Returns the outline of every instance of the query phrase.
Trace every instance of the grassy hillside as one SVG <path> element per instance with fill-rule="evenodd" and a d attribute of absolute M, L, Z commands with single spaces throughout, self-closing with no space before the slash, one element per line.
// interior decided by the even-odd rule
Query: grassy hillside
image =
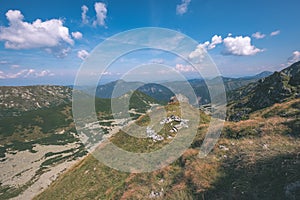
<path fill-rule="evenodd" d="M 249 114 L 260 109 L 268 107 L 273 105 L 276 103 L 280 103 L 296 98 L 300 98 L 300 83 L 299 79 L 300 73 L 300 62 L 298 62 L 293 64 L 289 67 L 279 72 L 276 72 L 270 76 L 259 80 L 258 82 L 250 84 L 244 87 L 238 89 L 229 93 L 229 100 L 228 119 L 232 121 L 237 121 L 249 118 Z"/>
<path fill-rule="evenodd" d="M 226 122 L 222 136 L 213 150 L 206 158 L 200 159 L 197 150 L 203 141 L 208 125 L 209 117 L 201 112 L 202 120 L 198 127 L 198 132 L 190 148 L 178 159 L 172 164 L 162 169 L 149 173 L 126 173 L 117 171 L 107 167 L 97 161 L 91 155 L 66 173 L 35 199 L 151 199 L 156 192 L 158 199 L 290 199 L 299 197 L 300 164 L 299 113 L 300 100 L 296 99 L 257 111 L 250 115 L 248 120 L 239 122 Z M 122 148 L 133 151 L 149 151 L 145 147 L 159 148 L 164 145 L 164 142 L 152 144 L 141 139 L 133 139 L 120 132 L 110 139 Z M 138 119 L 140 125 L 147 124 L 147 115 Z"/>

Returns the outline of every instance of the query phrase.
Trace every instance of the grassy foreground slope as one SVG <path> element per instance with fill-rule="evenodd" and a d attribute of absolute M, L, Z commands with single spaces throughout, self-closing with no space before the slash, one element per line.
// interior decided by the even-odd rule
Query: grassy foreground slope
<path fill-rule="evenodd" d="M 248 120 L 237 122 L 226 122 L 222 136 L 212 151 L 207 157 L 202 159 L 198 157 L 198 150 L 204 138 L 208 125 L 209 117 L 201 113 L 202 120 L 198 128 L 198 132 L 190 148 L 178 159 L 170 165 L 162 169 L 149 173 L 125 173 L 114 170 L 103 165 L 90 155 L 63 175 L 35 199 L 150 199 L 155 194 L 157 199 L 296 199 L 300 197 L 300 141 L 299 137 L 300 99 L 296 99 L 276 104 L 272 106 L 255 112 L 250 115 Z M 120 146 L 128 149 L 145 145 L 136 140 L 128 145 L 128 139 L 120 132 L 111 139 Z M 147 123 L 145 117 L 139 117 L 140 123 Z"/>

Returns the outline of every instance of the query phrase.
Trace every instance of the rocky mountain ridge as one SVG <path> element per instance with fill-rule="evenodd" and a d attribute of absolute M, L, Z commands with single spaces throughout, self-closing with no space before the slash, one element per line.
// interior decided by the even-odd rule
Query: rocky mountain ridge
<path fill-rule="evenodd" d="M 160 84 L 154 83 L 129 82 L 122 80 L 115 81 L 102 85 L 98 85 L 96 92 L 96 96 L 100 98 L 108 98 L 121 96 L 131 90 L 131 88 L 135 88 L 139 91 L 144 93 L 149 96 L 159 101 L 163 101 L 167 102 L 175 93 L 180 93 L 184 94 L 187 90 L 187 88 L 192 87 L 196 95 L 199 100 L 199 104 L 205 104 L 210 103 L 210 98 L 208 89 L 206 83 L 204 79 L 192 79 L 185 81 L 179 81 L 165 82 Z M 238 78 L 222 77 L 226 91 L 231 91 L 241 87 L 257 81 L 261 78 L 271 75 L 271 72 L 263 72 L 256 75 Z M 112 92 L 116 85 L 121 88 L 118 89 L 118 94 Z M 206 80 L 213 83 L 215 79 L 210 80 Z M 84 90 L 88 93 L 89 89 L 87 88 Z"/>
<path fill-rule="evenodd" d="M 18 116 L 21 112 L 39 109 L 42 108 L 47 108 L 64 104 L 71 102 L 72 96 L 72 89 L 68 87 L 62 86 L 56 86 L 43 85 L 39 86 L 0 86 L 0 108 L 1 110 L 0 117 L 13 116 Z"/>
<path fill-rule="evenodd" d="M 281 103 L 289 99 L 296 98 L 300 98 L 300 62 L 296 62 L 290 66 L 278 72 L 274 72 L 272 75 L 265 78 L 260 79 L 258 82 L 252 83 L 244 87 L 238 89 L 229 94 L 229 107 L 228 116 L 229 120 L 236 121 L 243 119 L 247 119 L 250 113 L 257 110 L 268 107 L 276 103 Z"/>

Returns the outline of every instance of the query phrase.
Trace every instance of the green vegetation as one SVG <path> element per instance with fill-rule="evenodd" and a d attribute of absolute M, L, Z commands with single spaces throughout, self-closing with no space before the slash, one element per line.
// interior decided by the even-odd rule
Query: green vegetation
<path fill-rule="evenodd" d="M 298 62 L 285 69 L 279 72 L 276 72 L 270 76 L 263 79 L 255 83 L 250 84 L 244 87 L 238 89 L 229 93 L 229 99 L 228 120 L 233 121 L 248 120 L 250 114 L 256 111 L 273 105 L 277 103 L 282 103 L 299 97 L 300 91 L 300 84 L 293 84 L 298 83 L 296 78 L 300 73 L 300 62 Z"/>
<path fill-rule="evenodd" d="M 230 99 L 228 117 L 229 121 L 225 122 L 222 134 L 214 148 L 206 158 L 199 158 L 198 154 L 207 132 L 211 118 L 202 111 L 181 106 L 177 103 L 169 104 L 164 107 L 151 108 L 159 110 L 165 108 L 168 116 L 175 115 L 184 118 L 181 108 L 193 120 L 200 115 L 200 123 L 196 123 L 197 133 L 190 147 L 174 162 L 168 166 L 150 173 L 126 173 L 117 171 L 108 167 L 96 160 L 93 156 L 89 155 L 60 177 L 34 199 L 149 199 L 152 194 L 159 194 L 159 199 L 298 199 L 300 185 L 295 188 L 290 186 L 300 181 L 300 139 L 299 135 L 300 121 L 299 78 L 299 62 L 290 67 L 261 80 L 234 91 L 230 91 Z M 79 141 L 71 133 L 76 131 L 72 121 L 70 105 L 65 104 L 55 108 L 53 113 L 48 113 L 47 109 L 32 111 L 24 114 L 16 123 L 11 120 L 19 118 L 7 118 L 0 122 L 12 126 L 0 129 L 0 157 L 3 157 L 8 148 L 11 152 L 28 150 L 34 153 L 33 148 L 35 144 L 48 145 L 52 144 L 63 145 Z M 120 131 L 111 137 L 110 141 L 120 148 L 132 152 L 141 153 L 155 151 L 170 143 L 176 134 L 169 131 L 179 122 L 164 124 L 159 128 L 152 122 L 162 118 L 145 112 L 158 102 L 139 91 L 112 100 L 124 103 L 130 95 L 129 104 L 130 114 L 143 129 L 134 128 L 137 134 L 148 126 L 165 139 L 156 141 L 151 138 L 139 138 L 129 135 L 124 131 Z M 45 154 L 45 160 L 37 174 L 41 174 L 55 164 L 80 157 L 87 153 L 82 145 L 77 148 L 70 149 L 59 152 L 49 152 Z M 96 99 L 96 108 L 99 120 L 109 120 L 100 122 L 102 126 L 108 127 L 112 125 L 111 104 L 112 99 Z M 10 188 L 0 185 L 0 198 L 6 198 L 11 197 L 22 191 L 17 188 Z M 243 81 L 227 79 L 226 85 L 228 91 L 240 84 L 244 85 Z M 184 138 L 190 129 L 180 129 L 177 135 Z M 61 134 L 54 134 L 61 129 L 66 130 Z M 52 122 L 49 126 L 44 124 L 48 119 Z M 28 118 L 23 121 L 23 116 Z M 103 130 L 108 133 L 108 128 Z"/>
<path fill-rule="evenodd" d="M 83 144 L 80 144 L 80 140 L 75 136 L 76 132 L 72 117 L 71 103 L 60 102 L 57 106 L 52 105 L 48 107 L 38 108 L 28 106 L 32 108 L 27 111 L 19 110 L 18 116 L 10 116 L 10 112 L 16 112 L 13 108 L 8 110 L 3 108 L 3 111 L 8 113 L 0 116 L 0 158 L 4 158 L 0 162 L 5 161 L 5 153 L 15 154 L 20 151 L 28 151 L 32 153 L 36 153 L 35 148 L 36 145 L 58 145 L 62 146 L 77 143 L 79 146 L 68 149 L 58 152 L 46 152 L 43 158 L 44 159 L 33 178 L 25 184 L 18 187 L 4 185 L 0 187 L 0 199 L 5 199 L 17 196 L 37 180 L 41 175 L 47 171 L 53 166 L 67 161 L 76 159 L 85 156 L 87 152 Z M 112 120 L 110 121 L 103 121 L 98 124 L 104 126 L 103 130 L 105 134 L 109 133 L 108 129 L 112 126 L 113 118 L 110 110 L 111 100 L 109 99 L 103 99 L 95 98 L 95 107 L 100 120 Z M 133 93 L 133 94 L 130 100 L 132 110 L 133 108 L 137 112 L 144 112 L 151 107 L 148 103 L 154 103 L 154 100 L 141 93 Z M 22 90 L 31 90 L 30 86 L 29 88 L 21 88 Z M 22 176 L 22 172 L 21 172 L 14 176 Z"/>
<path fill-rule="evenodd" d="M 98 123 L 103 126 L 113 126 L 112 123 L 112 121 L 105 122 L 101 121 Z"/>
<path fill-rule="evenodd" d="M 54 108 L 58 106 L 67 104 L 71 102 L 71 88 L 62 86 L 39 85 L 37 86 L 0 86 L 0 89 L 2 96 L 0 108 L 1 110 L 0 115 L 0 119 L 8 117 L 22 116 L 25 112 L 47 108 Z"/>
<path fill-rule="evenodd" d="M 8 117 L 0 120 L 0 138 L 2 139 L 12 135 L 16 132 L 22 133 L 23 132 L 29 132 L 25 129 L 29 129 L 32 133 L 36 126 L 40 128 L 42 133 L 54 132 L 56 129 L 65 127 L 69 125 L 71 121 L 67 119 L 66 115 L 63 112 L 68 105 L 62 105 L 57 107 L 29 111 L 24 113 L 20 116 L 14 117 Z"/>
<path fill-rule="evenodd" d="M 288 113 L 295 113 L 295 108 L 298 108 L 300 100 L 296 99 L 255 112 L 250 115 L 248 120 L 237 122 L 226 122 L 223 134 L 211 153 L 207 157 L 202 159 L 198 157 L 198 149 L 201 145 L 208 127 L 210 117 L 200 112 L 201 123 L 198 128 L 198 132 L 190 148 L 178 159 L 172 164 L 162 169 L 149 173 L 134 174 L 119 172 L 105 166 L 91 156 L 88 157 L 50 186 L 46 191 L 39 195 L 35 199 L 111 199 L 149 199 L 151 192 L 160 192 L 163 187 L 162 199 L 286 199 L 286 187 L 300 179 L 300 159 L 297 155 L 300 150 L 300 139 L 296 137 L 289 137 L 292 131 L 286 122 L 292 119 L 297 120 L 297 115 L 278 115 L 283 109 Z M 149 139 L 139 139 L 132 137 L 122 131 L 110 138 L 112 142 L 123 149 L 133 152 L 149 152 L 166 145 L 166 141 L 155 143 Z M 149 116 L 145 115 L 138 119 L 137 124 L 144 126 L 149 125 Z M 168 105 L 166 110 L 171 113 L 177 105 Z M 297 195 L 297 190 L 291 191 L 292 195 Z"/>
<path fill-rule="evenodd" d="M 15 197 L 23 191 L 28 188 L 28 185 L 24 185 L 21 187 L 16 187 L 18 188 L 8 186 L 4 186 L 0 185 L 0 199 L 9 199 Z"/>
<path fill-rule="evenodd" d="M 132 95 L 129 102 L 129 109 L 133 109 L 137 112 L 141 113 L 145 113 L 147 110 L 151 108 L 150 104 L 153 103 L 151 104 L 159 103 L 158 101 L 153 98 L 148 96 L 141 92 L 137 91 L 134 91 Z"/>
<path fill-rule="evenodd" d="M 85 160 L 75 166 L 74 169 L 76 169 L 75 176 L 66 177 L 65 188 L 66 193 L 62 194 L 56 193 L 58 194 L 51 194 L 44 199 L 53 199 L 68 198 L 65 196 L 70 195 L 69 198 L 72 199 L 76 198 L 77 199 L 105 199 L 109 198 L 114 199 L 118 196 L 118 192 L 105 195 L 101 196 L 98 194 L 105 194 L 105 192 L 111 188 L 118 188 L 121 192 L 124 185 L 124 181 L 127 175 L 124 173 L 120 173 L 109 168 L 103 165 L 100 165 L 97 160 L 95 160 L 92 156 L 88 156 Z M 77 190 L 76 193 L 72 192 L 72 188 Z M 102 183 L 100 187 L 99 188 L 99 183 Z"/>
<path fill-rule="evenodd" d="M 224 199 L 286 199 L 285 189 L 288 184 L 298 181 L 300 178 L 299 170 L 300 166 L 299 158 L 298 160 L 296 153 L 286 154 L 270 156 L 270 157 L 258 160 L 254 163 L 245 162 L 244 160 L 238 157 L 223 163 L 224 176 L 215 183 L 215 188 L 207 192 L 208 193 L 204 196 L 209 199 L 214 199 L 220 197 Z M 297 190 L 293 191 L 295 197 L 299 197 L 299 191 L 296 195 Z"/>
<path fill-rule="evenodd" d="M 0 147 L 0 158 L 4 158 L 5 156 L 6 148 L 4 147 Z"/>

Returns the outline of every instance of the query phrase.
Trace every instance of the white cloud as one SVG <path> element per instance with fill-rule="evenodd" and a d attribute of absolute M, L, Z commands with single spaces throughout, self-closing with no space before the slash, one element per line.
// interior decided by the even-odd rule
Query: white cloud
<path fill-rule="evenodd" d="M 222 37 L 217 35 L 214 35 L 211 40 L 211 42 L 208 47 L 209 50 L 215 48 L 217 44 L 221 44 L 222 42 Z"/>
<path fill-rule="evenodd" d="M 3 71 L 0 71 L 0 79 L 5 79 L 5 75 Z"/>
<path fill-rule="evenodd" d="M 264 50 L 259 49 L 252 45 L 251 44 L 251 38 L 247 36 L 243 37 L 244 36 L 238 36 L 236 37 L 228 37 L 223 40 L 224 46 L 225 48 L 223 54 L 228 55 L 247 56 L 254 55 Z"/>
<path fill-rule="evenodd" d="M 182 0 L 182 3 L 176 6 L 176 13 L 177 15 L 181 15 L 185 14 L 188 10 L 188 7 L 191 1 L 192 0 Z"/>
<path fill-rule="evenodd" d="M 256 39 L 262 39 L 267 35 L 260 33 L 262 32 L 255 32 L 257 33 L 253 33 L 252 36 L 253 37 Z"/>
<path fill-rule="evenodd" d="M 113 73 L 111 72 L 106 71 L 101 74 L 102 75 L 113 75 Z"/>
<path fill-rule="evenodd" d="M 203 43 L 199 44 L 195 50 L 189 54 L 189 59 L 196 63 L 198 63 L 202 61 L 205 56 L 206 52 L 206 50 L 210 50 L 215 48 L 217 44 L 221 44 L 223 41 L 221 36 L 215 35 L 214 35 L 211 40 L 211 42 L 207 41 Z"/>
<path fill-rule="evenodd" d="M 105 20 L 107 16 L 107 11 L 106 4 L 105 4 L 101 2 L 96 2 L 94 5 L 94 6 L 96 13 L 96 19 L 93 23 L 94 26 L 98 26 L 97 25 L 101 26 L 105 26 Z"/>
<path fill-rule="evenodd" d="M 83 25 L 84 24 L 88 24 L 89 22 L 87 15 L 86 15 L 88 11 L 88 7 L 85 5 L 84 4 L 81 8 L 82 11 L 81 16 Z"/>
<path fill-rule="evenodd" d="M 176 64 L 175 69 L 176 71 L 181 72 L 195 72 L 196 70 L 190 65 Z"/>
<path fill-rule="evenodd" d="M 291 57 L 288 58 L 288 61 L 287 66 L 288 66 L 296 62 L 300 61 L 300 51 L 294 51 Z"/>
<path fill-rule="evenodd" d="M 53 19 L 42 22 L 39 18 L 32 23 L 25 22 L 23 21 L 24 17 L 20 11 L 16 10 L 10 10 L 5 14 L 9 22 L 9 27 L 0 26 L 0 41 L 5 41 L 5 48 L 18 50 L 21 49 L 35 49 L 33 48 L 51 49 L 52 52 L 56 51 L 60 51 L 64 48 L 69 45 L 73 45 L 74 43 L 69 33 L 69 29 L 63 25 L 63 21 L 59 19 Z"/>
<path fill-rule="evenodd" d="M 271 31 L 270 36 L 275 36 L 280 34 L 280 30 L 277 30 L 272 32 Z"/>
<path fill-rule="evenodd" d="M 77 31 L 78 32 L 73 32 L 71 33 L 73 38 L 78 39 L 76 40 L 82 39 L 83 36 L 82 33 Z"/>
<path fill-rule="evenodd" d="M 37 71 L 33 69 L 24 69 L 14 73 L 9 73 L 5 74 L 4 72 L 0 71 L 0 78 L 3 79 L 8 79 L 23 78 L 27 78 L 31 77 L 32 78 L 36 78 L 48 76 L 52 76 L 56 75 L 48 70 Z"/>
<path fill-rule="evenodd" d="M 44 70 L 40 72 L 36 72 L 35 75 L 37 77 L 53 76 L 56 75 L 48 70 Z"/>
<path fill-rule="evenodd" d="M 29 69 L 27 70 L 22 70 L 22 71 L 24 75 L 24 76 L 22 77 L 27 78 L 31 76 L 35 76 L 36 72 L 34 69 Z"/>
<path fill-rule="evenodd" d="M 71 51 L 71 48 L 69 47 L 64 46 L 66 45 L 61 45 L 56 47 L 50 48 L 46 48 L 44 49 L 47 53 L 52 54 L 57 57 L 59 58 L 63 58 L 67 56 Z"/>
<path fill-rule="evenodd" d="M 208 41 L 205 42 L 200 44 L 197 46 L 205 49 L 207 49 L 210 44 L 210 42 Z"/>
<path fill-rule="evenodd" d="M 206 43 L 199 44 L 195 50 L 189 54 L 188 58 L 194 62 L 195 63 L 199 63 L 204 59 L 206 52 L 206 50 L 210 43 L 209 41 L 204 42 Z"/>
<path fill-rule="evenodd" d="M 84 60 L 88 57 L 89 53 L 85 50 L 81 50 L 77 52 L 77 57 L 83 60 Z"/>
<path fill-rule="evenodd" d="M 20 65 L 14 64 L 9 67 L 12 69 L 20 68 Z"/>
<path fill-rule="evenodd" d="M 20 71 L 16 72 L 18 73 L 10 73 L 5 75 L 4 73 L 4 77 L 10 79 L 14 78 L 18 78 L 22 76 L 24 77 L 25 76 L 32 71 L 30 70 L 22 70 Z"/>
<path fill-rule="evenodd" d="M 117 74 L 110 72 L 106 71 L 100 74 L 104 76 L 116 75 Z M 90 72 L 89 74 L 90 76 L 94 76 L 98 77 L 99 75 L 99 74 L 94 72 Z M 117 75 L 119 74 L 118 72 Z"/>
<path fill-rule="evenodd" d="M 8 64 L 8 61 L 2 60 L 1 59 L 0 64 Z"/>

